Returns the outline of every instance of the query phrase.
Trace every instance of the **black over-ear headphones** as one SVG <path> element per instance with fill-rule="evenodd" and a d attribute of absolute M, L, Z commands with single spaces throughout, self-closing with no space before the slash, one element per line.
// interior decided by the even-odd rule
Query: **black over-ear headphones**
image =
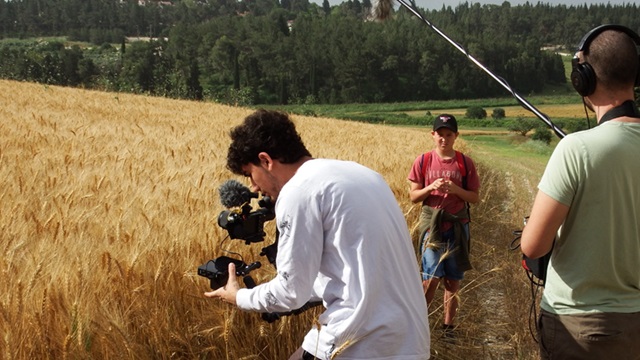
<path fill-rule="evenodd" d="M 628 35 L 635 42 L 636 46 L 640 46 L 640 36 L 629 28 L 621 25 L 610 25 L 602 25 L 595 28 L 590 31 L 583 37 L 578 46 L 576 53 L 572 60 L 571 82 L 575 90 L 583 97 L 591 95 L 595 91 L 596 83 L 596 78 L 595 73 L 591 65 L 585 61 L 581 63 L 577 56 L 578 52 L 587 50 L 591 42 L 602 32 L 608 30 L 614 30 L 622 32 Z M 635 86 L 640 86 L 640 69 L 635 78 Z"/>

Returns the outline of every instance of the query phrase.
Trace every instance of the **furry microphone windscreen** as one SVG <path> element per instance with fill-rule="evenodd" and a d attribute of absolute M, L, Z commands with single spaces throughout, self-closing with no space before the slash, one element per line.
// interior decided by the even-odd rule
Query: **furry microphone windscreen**
<path fill-rule="evenodd" d="M 246 186 L 236 180 L 228 180 L 219 187 L 219 190 L 221 204 L 227 208 L 239 207 L 243 205 L 248 202 L 250 202 L 252 198 L 257 198 L 258 194 L 253 192 Z"/>

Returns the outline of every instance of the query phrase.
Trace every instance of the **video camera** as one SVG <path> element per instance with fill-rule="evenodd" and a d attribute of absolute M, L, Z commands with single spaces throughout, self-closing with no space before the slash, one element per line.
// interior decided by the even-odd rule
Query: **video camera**
<path fill-rule="evenodd" d="M 221 203 L 229 209 L 221 212 L 218 217 L 218 225 L 227 231 L 230 238 L 244 240 L 246 245 L 263 241 L 265 236 L 264 223 L 275 218 L 274 204 L 271 198 L 265 196 L 258 201 L 259 208 L 254 211 L 250 204 L 251 199 L 259 197 L 257 193 L 251 192 L 249 188 L 234 180 L 228 180 L 219 188 Z M 198 267 L 198 275 L 209 278 L 211 289 L 215 290 L 226 285 L 229 276 L 228 267 L 230 263 L 234 263 L 236 268 L 236 275 L 242 277 L 246 288 L 254 288 L 256 284 L 249 274 L 252 271 L 261 267 L 261 263 L 257 261 L 247 265 L 243 260 L 226 256 L 222 256 L 209 261 Z M 308 302 L 300 308 L 287 312 L 261 314 L 263 320 L 271 323 L 279 319 L 283 316 L 297 315 L 313 307 L 322 305 L 322 302 Z M 262 249 L 260 255 L 267 257 L 268 261 L 275 266 L 277 254 L 277 232 L 276 241 L 272 244 Z"/>
<path fill-rule="evenodd" d="M 230 238 L 244 240 L 247 245 L 264 241 L 264 222 L 275 219 L 274 205 L 270 197 L 264 197 L 258 201 L 259 208 L 254 211 L 250 204 L 251 199 L 259 197 L 257 193 L 251 192 L 249 188 L 234 180 L 229 180 L 222 185 L 219 190 L 222 204 L 229 209 L 221 212 L 218 217 L 218 225 L 227 231 Z M 228 265 L 233 262 L 236 267 L 236 275 L 243 277 L 243 281 L 248 288 L 254 287 L 255 283 L 248 273 L 261 267 L 261 262 L 255 262 L 247 265 L 242 259 L 236 259 L 226 256 L 221 256 L 198 267 L 198 275 L 208 278 L 211 282 L 210 287 L 214 290 L 225 285 L 228 279 Z M 277 253 L 277 245 L 273 244 L 262 249 L 261 255 L 265 255 L 274 265 Z"/>
<path fill-rule="evenodd" d="M 220 213 L 218 217 L 218 225 L 229 233 L 230 239 L 238 239 L 245 240 L 246 244 L 254 243 L 263 241 L 266 234 L 263 229 L 265 222 L 275 219 L 274 205 L 269 197 L 263 197 L 259 202 L 260 208 L 252 212 L 252 207 L 247 203 L 243 204 L 240 211 L 230 210 L 225 210 Z"/>

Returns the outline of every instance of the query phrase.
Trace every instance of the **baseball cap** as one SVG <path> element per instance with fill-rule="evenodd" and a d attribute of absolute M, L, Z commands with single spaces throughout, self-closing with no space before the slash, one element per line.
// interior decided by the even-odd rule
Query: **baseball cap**
<path fill-rule="evenodd" d="M 441 114 L 435 118 L 433 125 L 433 131 L 435 131 L 441 128 L 447 128 L 453 131 L 454 132 L 458 132 L 458 129 L 457 122 L 454 116 L 449 114 Z"/>

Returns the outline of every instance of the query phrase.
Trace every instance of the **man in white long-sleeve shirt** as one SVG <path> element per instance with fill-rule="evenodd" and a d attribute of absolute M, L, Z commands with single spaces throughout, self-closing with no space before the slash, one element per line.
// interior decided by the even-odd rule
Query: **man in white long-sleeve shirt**
<path fill-rule="evenodd" d="M 430 339 L 426 305 L 423 298 L 421 280 L 416 269 L 413 249 L 405 219 L 392 192 L 380 174 L 354 162 L 312 158 L 288 116 L 280 112 L 257 110 L 231 132 L 232 143 L 227 156 L 227 166 L 232 172 L 249 177 L 253 190 L 275 199 L 276 222 L 279 233 L 277 264 L 278 274 L 273 280 L 250 289 L 240 289 L 235 275 L 235 268 L 230 264 L 228 285 L 204 295 L 236 304 L 241 309 L 262 312 L 285 312 L 299 308 L 311 300 L 321 300 L 326 310 L 319 317 L 320 327 L 313 325 L 300 348 L 291 356 L 291 360 L 314 359 L 429 359 Z"/>

